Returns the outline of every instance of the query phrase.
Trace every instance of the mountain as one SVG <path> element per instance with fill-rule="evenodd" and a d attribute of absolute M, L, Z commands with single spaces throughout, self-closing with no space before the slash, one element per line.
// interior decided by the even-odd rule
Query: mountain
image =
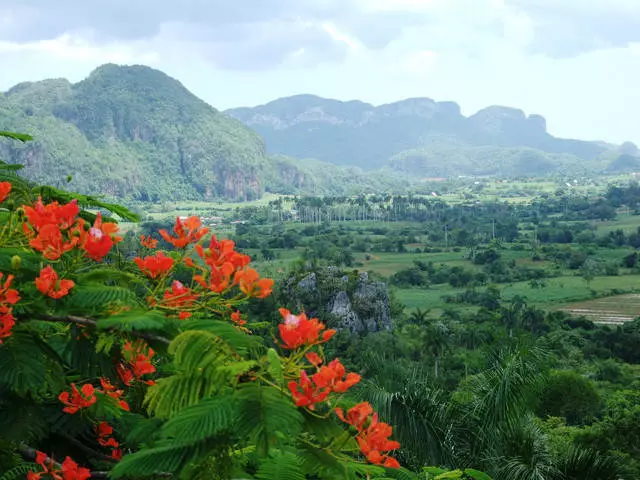
<path fill-rule="evenodd" d="M 453 102 L 437 102 L 428 98 L 414 98 L 376 107 L 359 101 L 342 102 L 310 95 L 299 95 L 283 98 L 255 108 L 238 108 L 225 111 L 227 115 L 242 122 L 264 137 L 268 153 L 313 158 L 339 165 L 353 165 L 368 169 L 374 169 L 389 165 L 400 171 L 423 174 L 428 176 L 474 174 L 549 174 L 579 165 L 598 170 L 600 156 L 609 149 L 600 143 L 557 138 L 547 132 L 545 119 L 538 115 L 526 115 L 522 110 L 498 106 L 488 107 L 468 117 L 463 116 L 459 106 Z"/>
<path fill-rule="evenodd" d="M 378 188 L 380 181 L 358 171 L 310 161 L 300 162 L 282 157 L 273 158 L 266 156 L 263 138 L 240 122 L 228 117 L 195 96 L 176 80 L 159 71 L 143 66 L 120 66 L 109 64 L 96 69 L 84 81 L 74 84 L 62 79 L 19 84 L 0 96 L 0 130 L 18 131 L 32 134 L 35 140 L 24 145 L 6 140 L 0 141 L 0 158 L 8 162 L 24 164 L 22 174 L 38 182 L 62 186 L 84 193 L 101 193 L 113 197 L 150 201 L 221 198 L 239 200 L 258 198 L 266 191 L 289 193 L 350 193 L 361 188 L 350 180 L 357 177 L 364 187 Z M 73 179 L 67 184 L 69 174 Z"/>

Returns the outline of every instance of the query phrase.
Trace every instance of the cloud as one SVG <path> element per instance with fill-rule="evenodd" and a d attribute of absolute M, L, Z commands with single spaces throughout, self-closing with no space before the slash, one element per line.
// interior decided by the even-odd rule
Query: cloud
<path fill-rule="evenodd" d="M 631 43 L 640 41 L 640 2 L 634 0 L 505 0 L 506 4 L 514 9 L 527 15 L 534 26 L 535 35 L 530 46 L 531 52 L 544 54 L 556 58 L 569 58 L 588 52 L 602 49 L 627 47 Z"/>

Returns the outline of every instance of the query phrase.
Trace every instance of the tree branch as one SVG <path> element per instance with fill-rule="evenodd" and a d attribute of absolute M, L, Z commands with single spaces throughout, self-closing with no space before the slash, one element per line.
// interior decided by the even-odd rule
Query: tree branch
<path fill-rule="evenodd" d="M 118 463 L 118 460 L 112 457 L 96 451 L 86 445 L 80 441 L 64 433 L 60 432 L 55 433 L 60 436 L 82 450 L 91 455 L 103 461 L 113 463 Z"/>
<path fill-rule="evenodd" d="M 74 323 L 79 325 L 88 326 L 95 328 L 97 327 L 97 321 L 88 318 L 71 315 L 63 317 L 57 317 L 46 314 L 37 314 L 36 316 L 32 315 L 23 315 L 18 318 L 30 319 L 34 319 L 43 321 L 65 323 Z M 172 341 L 168 338 L 152 334 L 133 331 L 130 334 L 151 341 L 161 343 L 168 346 Z"/>

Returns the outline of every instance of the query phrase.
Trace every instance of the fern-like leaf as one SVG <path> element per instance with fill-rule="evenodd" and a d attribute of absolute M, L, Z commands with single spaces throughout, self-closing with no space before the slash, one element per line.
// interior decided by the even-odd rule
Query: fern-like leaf
<path fill-rule="evenodd" d="M 296 454 L 289 452 L 284 452 L 272 457 L 268 458 L 261 462 L 258 471 L 255 476 L 258 480 L 305 480 L 306 477 L 302 468 L 302 461 Z"/>
<path fill-rule="evenodd" d="M 237 432 L 243 437 L 249 438 L 257 444 L 258 453 L 267 455 L 270 445 L 279 443 L 283 440 L 289 440 L 300 432 L 303 422 L 303 418 L 298 409 L 284 393 L 272 387 L 266 387 L 256 383 L 243 384 L 236 394 L 238 400 L 239 416 L 236 426 Z"/>
<path fill-rule="evenodd" d="M 41 467 L 35 463 L 24 463 L 15 467 L 4 473 L 0 476 L 0 480 L 22 480 L 26 477 L 29 472 L 36 472 L 41 471 Z"/>
<path fill-rule="evenodd" d="M 166 317 L 161 313 L 156 311 L 132 310 L 98 320 L 97 324 L 98 329 L 107 330 L 117 330 L 122 332 L 145 331 L 162 331 L 166 324 Z"/>
<path fill-rule="evenodd" d="M 166 438 L 173 438 L 177 443 L 184 444 L 196 443 L 216 436 L 228 430 L 233 426 L 236 416 L 233 395 L 224 395 L 205 399 L 197 404 L 183 410 L 164 425 L 162 429 L 162 436 Z"/>

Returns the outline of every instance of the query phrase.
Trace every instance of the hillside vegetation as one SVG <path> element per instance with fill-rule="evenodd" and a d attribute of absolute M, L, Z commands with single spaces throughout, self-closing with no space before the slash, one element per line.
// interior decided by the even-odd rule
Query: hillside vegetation
<path fill-rule="evenodd" d="M 263 141 L 257 134 L 237 121 L 226 116 L 196 97 L 177 81 L 156 70 L 141 66 L 104 65 L 92 72 L 88 78 L 76 84 L 61 79 L 19 84 L 0 96 L 0 130 L 10 127 L 32 132 L 35 142 L 21 146 L 5 140 L 0 141 L 0 158 L 24 165 L 23 173 L 30 180 L 66 187 L 68 175 L 73 174 L 69 187 L 84 193 L 100 193 L 113 197 L 146 201 L 179 200 L 210 200 L 216 198 L 247 200 L 258 198 L 267 190 L 282 193 L 347 193 L 351 187 L 380 186 L 380 180 L 370 180 L 360 172 L 315 162 L 299 162 L 285 158 L 267 158 Z"/>

